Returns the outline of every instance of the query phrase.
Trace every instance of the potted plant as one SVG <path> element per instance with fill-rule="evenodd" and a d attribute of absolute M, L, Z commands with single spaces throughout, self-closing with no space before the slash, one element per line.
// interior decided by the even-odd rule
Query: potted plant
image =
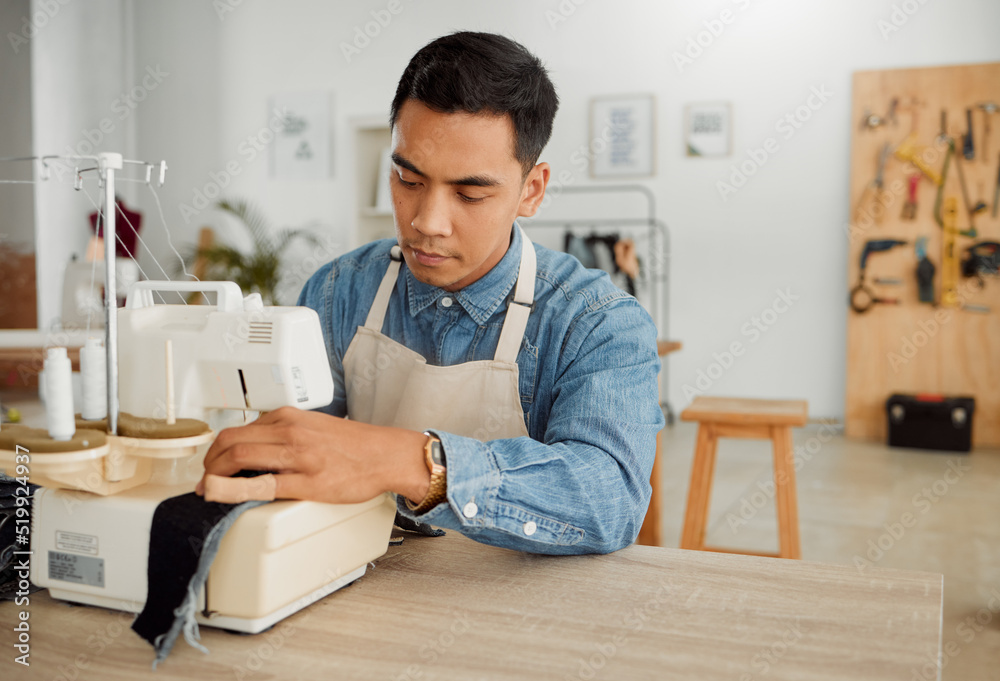
<path fill-rule="evenodd" d="M 213 244 L 207 247 L 195 248 L 188 258 L 189 262 L 199 260 L 205 264 L 205 279 L 220 281 L 234 281 L 245 293 L 258 292 L 266 306 L 276 304 L 275 294 L 280 278 L 281 255 L 296 238 L 301 238 L 316 246 L 319 242 L 314 234 L 302 229 L 283 229 L 275 231 L 258 207 L 244 199 L 222 199 L 216 203 L 216 208 L 233 217 L 248 231 L 253 243 L 252 251 L 246 253 L 235 247 L 224 244 Z"/>

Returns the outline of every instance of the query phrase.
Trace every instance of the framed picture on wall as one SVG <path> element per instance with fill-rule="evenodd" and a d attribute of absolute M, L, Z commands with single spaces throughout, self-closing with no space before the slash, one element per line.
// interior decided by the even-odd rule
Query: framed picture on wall
<path fill-rule="evenodd" d="M 331 169 L 330 154 L 330 94 L 322 91 L 274 95 L 269 102 L 269 116 L 280 116 L 280 128 L 276 131 L 274 140 L 270 145 L 270 177 L 280 180 L 321 180 L 329 178 Z"/>
<path fill-rule="evenodd" d="M 698 103 L 685 105 L 685 144 L 688 156 L 697 157 L 723 157 L 731 155 L 731 107 L 729 103 Z"/>
<path fill-rule="evenodd" d="M 592 177 L 599 178 L 639 177 L 652 176 L 655 172 L 655 101 L 652 94 L 594 98 L 591 105 L 589 154 L 593 157 L 590 165 Z"/>

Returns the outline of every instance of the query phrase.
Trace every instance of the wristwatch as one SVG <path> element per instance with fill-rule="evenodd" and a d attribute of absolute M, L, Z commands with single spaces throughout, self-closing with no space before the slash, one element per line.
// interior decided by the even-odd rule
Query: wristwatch
<path fill-rule="evenodd" d="M 431 509 L 446 498 L 447 485 L 446 464 L 445 455 L 441 441 L 438 437 L 429 432 L 424 432 L 428 439 L 424 448 L 424 456 L 426 464 L 431 476 L 428 490 L 423 500 L 418 504 L 413 504 L 409 499 L 405 499 L 407 507 L 413 513 L 421 514 Z"/>

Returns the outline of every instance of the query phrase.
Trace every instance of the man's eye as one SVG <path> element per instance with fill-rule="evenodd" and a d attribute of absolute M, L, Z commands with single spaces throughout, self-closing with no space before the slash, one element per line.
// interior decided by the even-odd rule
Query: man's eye
<path fill-rule="evenodd" d="M 414 187 L 418 184 L 415 182 L 410 182 L 403 179 L 401 178 L 403 177 L 398 177 L 399 181 L 403 186 L 408 187 Z"/>
<path fill-rule="evenodd" d="M 471 197 L 461 193 L 458 193 L 458 195 L 463 202 L 470 203 L 479 203 L 483 201 L 485 197 Z"/>

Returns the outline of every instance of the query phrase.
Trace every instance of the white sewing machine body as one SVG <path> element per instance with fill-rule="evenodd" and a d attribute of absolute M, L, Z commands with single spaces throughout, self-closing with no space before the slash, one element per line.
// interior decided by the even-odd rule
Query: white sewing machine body
<path fill-rule="evenodd" d="M 140 416 L 164 418 L 165 340 L 171 339 L 179 417 L 205 419 L 213 428 L 242 422 L 245 411 L 264 411 L 287 405 L 308 409 L 326 406 L 333 398 L 332 378 L 317 314 L 303 307 L 264 307 L 249 300 L 246 308 L 239 288 L 233 283 L 140 282 L 132 288 L 126 308 L 118 312 L 121 410 Z M 31 580 L 49 591 L 56 598 L 138 613 L 145 602 L 150 529 L 154 512 L 162 500 L 192 491 L 203 471 L 202 461 L 215 433 L 162 441 L 109 436 L 106 448 L 62 455 L 35 455 L 31 459 L 32 481 L 51 486 L 36 491 L 33 511 Z M 276 501 L 243 513 L 224 536 L 201 597 L 200 623 L 255 634 L 364 574 L 368 562 L 385 553 L 396 509 L 392 495 L 385 494 L 362 504 L 337 505 L 300 501 Z M 152 290 L 216 290 L 216 306 L 152 305 Z"/>

